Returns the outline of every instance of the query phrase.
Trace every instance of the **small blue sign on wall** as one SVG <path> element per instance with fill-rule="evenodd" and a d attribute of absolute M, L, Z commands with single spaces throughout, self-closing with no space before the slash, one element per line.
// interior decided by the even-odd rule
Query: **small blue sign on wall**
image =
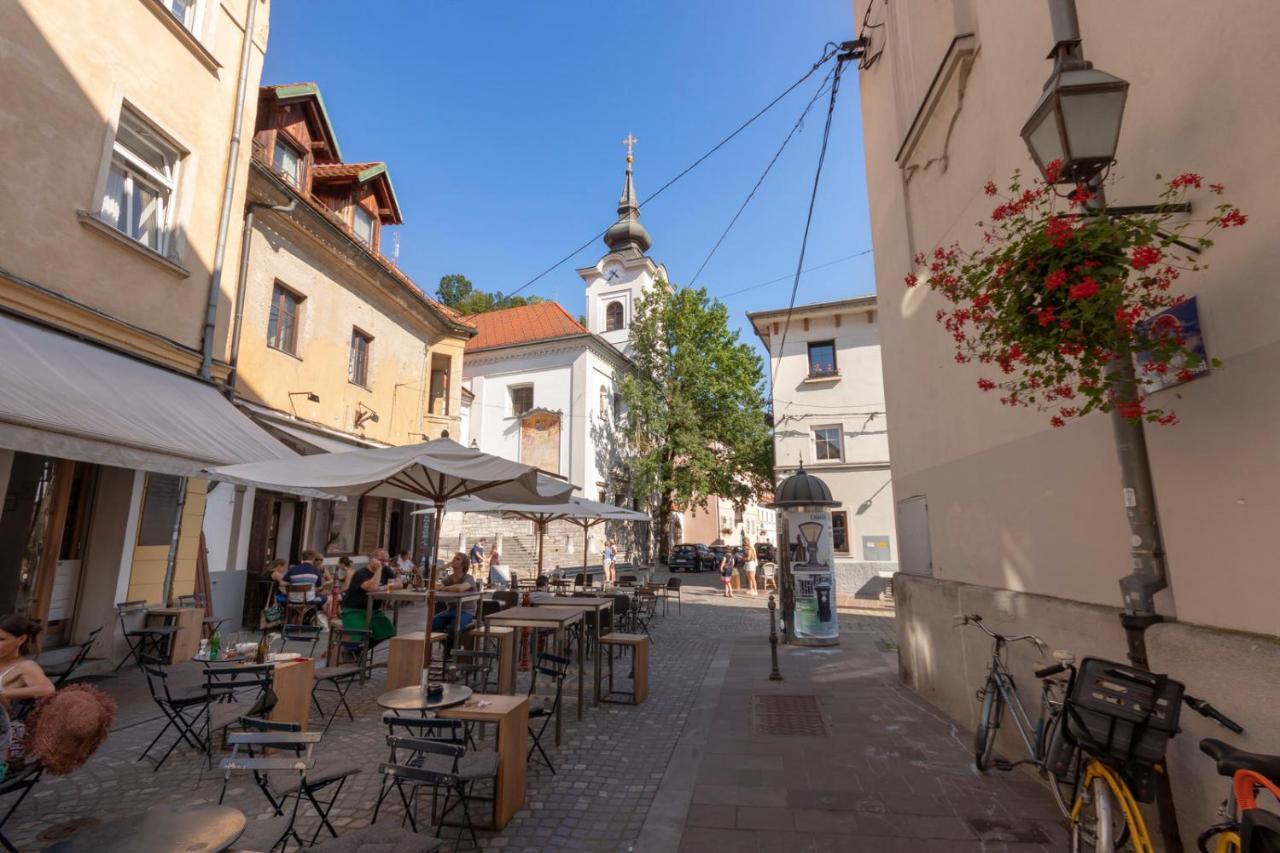
<path fill-rule="evenodd" d="M 1192 297 L 1181 304 L 1164 310 L 1143 322 L 1148 328 L 1160 324 L 1162 332 L 1171 333 L 1176 329 L 1182 336 L 1186 351 L 1194 356 L 1178 355 L 1172 360 L 1167 371 L 1163 374 L 1145 371 L 1144 366 L 1153 362 L 1152 354 L 1148 351 L 1138 352 L 1137 357 L 1138 374 L 1145 391 L 1150 393 L 1183 383 L 1177 377 L 1178 373 L 1185 369 L 1195 377 L 1208 373 L 1210 364 L 1201 329 L 1196 298 Z"/>

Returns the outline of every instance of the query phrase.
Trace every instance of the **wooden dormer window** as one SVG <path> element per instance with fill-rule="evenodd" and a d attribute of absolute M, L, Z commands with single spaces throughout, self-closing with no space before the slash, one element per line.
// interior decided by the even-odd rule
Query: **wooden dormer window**
<path fill-rule="evenodd" d="M 368 247 L 374 248 L 375 216 L 359 204 L 354 204 L 353 209 L 352 229 L 356 237 Z"/>
<path fill-rule="evenodd" d="M 272 160 L 272 166 L 288 183 L 296 188 L 301 186 L 301 172 L 304 155 L 287 140 L 283 134 L 277 133 Z"/>

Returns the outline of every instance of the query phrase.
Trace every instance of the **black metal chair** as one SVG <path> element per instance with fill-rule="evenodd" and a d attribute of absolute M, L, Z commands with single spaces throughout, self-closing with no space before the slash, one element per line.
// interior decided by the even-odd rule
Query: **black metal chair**
<path fill-rule="evenodd" d="M 324 731 L 328 731 L 340 707 L 345 710 L 350 720 L 354 721 L 354 715 L 346 697 L 351 688 L 356 682 L 366 679 L 369 672 L 371 631 L 360 629 L 335 628 L 331 633 L 339 662 L 333 666 L 326 666 L 316 671 L 312 695 L 312 700 L 325 722 Z M 331 710 L 326 713 L 318 698 L 318 693 L 331 693 L 337 697 Z"/>
<path fill-rule="evenodd" d="M 335 838 L 339 837 L 337 831 L 330 821 L 329 816 L 348 778 L 362 772 L 362 766 L 354 760 L 323 756 L 316 759 L 304 777 L 299 778 L 290 773 L 269 772 L 256 780 L 278 816 L 283 815 L 285 805 L 290 797 L 306 797 L 321 821 L 308 843 L 314 846 L 322 830 L 326 830 Z M 298 723 L 272 721 L 258 718 L 246 717 L 239 721 L 246 732 L 271 733 L 297 733 L 302 730 Z M 299 756 L 310 749 L 312 741 L 305 740 L 274 748 L 282 750 L 290 749 Z M 320 799 L 331 787 L 333 792 L 325 799 Z"/>
<path fill-rule="evenodd" d="M 516 590 L 505 590 L 493 592 L 493 601 L 501 603 L 503 609 L 518 606 L 520 601 L 520 593 Z"/>
<path fill-rule="evenodd" d="M 528 729 L 532 742 L 527 755 L 527 760 L 532 758 L 536 749 L 554 776 L 556 772 L 554 765 L 543 747 L 541 739 L 552 719 L 559 717 L 563 698 L 563 686 L 570 662 L 568 658 L 541 652 L 531 674 L 528 715 L 530 721 Z M 555 690 L 553 696 L 537 695 L 537 678 L 539 674 L 553 678 Z M 535 728 L 533 720 L 541 719 L 541 725 Z"/>
<path fill-rule="evenodd" d="M 194 593 L 189 595 L 181 595 L 177 597 L 178 606 L 206 610 L 206 599 L 202 593 Z M 202 636 L 209 639 L 213 633 L 217 632 L 222 624 L 226 622 L 228 618 L 215 616 L 204 616 L 202 620 Z"/>
<path fill-rule="evenodd" d="M 665 587 L 663 599 L 664 605 L 664 616 L 666 615 L 667 609 L 667 602 L 671 594 L 674 593 L 677 599 L 678 607 L 678 613 L 682 613 L 682 596 L 681 592 L 682 578 L 672 577 L 668 579 Z"/>
<path fill-rule="evenodd" d="M 300 647 L 301 653 L 308 657 L 314 657 L 316 648 L 323 633 L 323 629 L 315 625 L 286 624 L 281 628 L 280 647 L 281 652 L 296 651 L 289 646 L 294 645 Z"/>
<path fill-rule="evenodd" d="M 184 741 L 199 752 L 207 752 L 206 743 L 200 731 L 201 725 L 208 713 L 209 695 L 204 685 L 176 691 L 171 688 L 169 682 L 170 674 L 164 669 L 164 662 L 157 658 L 143 656 L 140 661 L 153 700 L 168 722 L 138 757 L 137 761 L 142 761 L 171 727 L 177 731 L 177 735 L 153 770 L 159 770 L 179 743 Z"/>
<path fill-rule="evenodd" d="M 649 624 L 656 615 L 657 607 L 657 596 L 654 590 L 637 590 L 632 605 L 633 609 L 632 620 L 632 631 L 636 633 L 643 633 L 653 644 L 653 639 L 649 629 Z"/>
<path fill-rule="evenodd" d="M 17 797 L 0 818 L 0 846 L 8 853 L 19 853 L 19 849 L 3 834 L 3 827 L 32 790 L 41 780 L 44 770 L 43 764 L 33 763 L 0 782 L 0 798 L 16 793 Z"/>
<path fill-rule="evenodd" d="M 207 667 L 205 673 L 205 687 L 208 705 L 205 717 L 204 744 L 211 765 L 214 735 L 223 735 L 225 739 L 243 717 L 266 717 L 279 701 L 273 690 L 274 663 L 258 664 L 230 664 Z"/>
<path fill-rule="evenodd" d="M 151 626 L 144 625 L 148 608 L 146 600 L 135 600 L 116 604 L 118 620 L 129 651 L 113 671 L 119 671 L 131 658 L 142 667 L 142 657 L 164 658 L 166 641 L 180 630 L 177 625 Z M 142 622 L 138 627 L 131 628 L 128 620 L 136 616 L 141 616 Z"/>
<path fill-rule="evenodd" d="M 443 827 L 445 818 L 451 810 L 450 802 L 453 797 L 458 797 L 454 807 L 461 805 L 464 823 L 459 824 L 458 840 L 461 840 L 463 829 L 469 831 L 473 844 L 479 846 L 469 806 L 471 798 L 469 787 L 484 779 L 496 779 L 498 757 L 496 752 L 469 752 L 462 744 L 430 738 L 399 737 L 391 735 L 386 738 L 391 751 L 390 759 L 378 767 L 384 778 L 371 821 L 376 823 L 382 805 L 393 787 L 397 792 L 405 811 L 402 826 L 405 821 L 417 832 L 418 796 L 421 787 L 432 788 L 432 824 L 436 823 L 436 803 L 438 791 L 443 787 L 445 796 L 438 823 Z M 418 724 L 457 723 L 461 721 L 417 720 Z M 400 727 L 407 718 L 398 718 L 392 727 Z M 406 785 L 412 792 L 412 797 L 406 791 Z"/>
<path fill-rule="evenodd" d="M 85 641 L 81 643 L 74 657 L 64 665 L 58 666 L 43 667 L 45 674 L 53 681 L 55 688 L 61 688 L 72 676 L 88 657 L 104 626 L 99 626 L 88 635 Z"/>
<path fill-rule="evenodd" d="M 292 810 L 285 816 L 281 807 L 286 799 L 277 801 L 271 791 L 268 774 L 289 775 L 297 779 L 298 788 L 306 787 L 308 770 L 313 766 L 312 749 L 320 737 L 320 733 L 272 731 L 246 731 L 229 734 L 228 741 L 233 753 L 218 764 L 224 776 L 218 803 L 223 804 L 234 771 L 250 771 L 255 782 L 271 804 L 277 817 L 252 820 L 237 842 L 238 849 L 267 851 L 284 850 L 291 838 L 301 847 L 306 846 L 295 827 L 302 796 L 295 797 Z M 278 757 L 258 756 L 258 751 L 268 749 L 291 751 L 294 755 Z"/>

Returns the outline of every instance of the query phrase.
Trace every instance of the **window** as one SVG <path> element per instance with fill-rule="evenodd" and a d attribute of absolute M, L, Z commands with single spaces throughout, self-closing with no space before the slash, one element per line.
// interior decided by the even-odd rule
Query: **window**
<path fill-rule="evenodd" d="M 268 329 L 268 346 L 293 355 L 297 355 L 297 333 L 299 321 L 299 310 L 303 297 L 277 283 L 273 290 Z"/>
<path fill-rule="evenodd" d="M 624 321 L 624 309 L 621 301 L 613 301 L 607 305 L 605 313 L 605 327 L 606 331 L 622 330 L 625 326 Z"/>
<path fill-rule="evenodd" d="M 194 33 L 196 24 L 197 0 L 160 0 L 161 4 L 189 31 Z"/>
<path fill-rule="evenodd" d="M 621 393 L 614 393 L 612 400 L 612 410 L 614 421 L 620 421 L 623 413 L 623 399 Z"/>
<path fill-rule="evenodd" d="M 509 391 L 513 416 L 520 416 L 533 409 L 533 387 L 530 385 L 509 387 Z"/>
<path fill-rule="evenodd" d="M 607 387 L 602 385 L 599 392 L 599 409 L 601 420 L 605 419 L 606 415 L 610 408 L 610 396 Z"/>
<path fill-rule="evenodd" d="M 834 553 L 843 554 L 849 554 L 848 515 L 846 511 L 832 511 L 832 545 Z"/>
<path fill-rule="evenodd" d="M 369 246 L 373 247 L 374 227 L 374 216 L 360 205 L 354 205 L 353 230 L 357 239 Z"/>
<path fill-rule="evenodd" d="M 837 426 L 826 426 L 813 428 L 814 440 L 814 458 L 819 461 L 827 460 L 840 461 L 842 457 L 841 436 L 841 427 Z"/>
<path fill-rule="evenodd" d="M 137 545 L 141 547 L 152 546 L 171 546 L 173 535 L 178 522 L 185 489 L 185 478 L 172 475 L 149 473 L 146 478 L 141 517 L 138 526 Z"/>
<path fill-rule="evenodd" d="M 301 156 L 294 147 L 281 139 L 277 139 L 273 156 L 273 167 L 287 182 L 296 187 L 300 185 Z"/>
<path fill-rule="evenodd" d="M 808 343 L 809 376 L 814 377 L 838 375 L 836 361 L 834 341 L 823 341 Z"/>
<path fill-rule="evenodd" d="M 121 112 L 104 191 L 98 214 L 103 221 L 157 252 L 166 253 L 168 249 L 168 234 L 176 189 L 177 168 L 181 153 L 127 106 Z"/>
<path fill-rule="evenodd" d="M 368 388 L 368 366 L 370 346 L 373 338 L 357 328 L 352 329 L 349 359 L 349 382 L 364 387 Z"/>

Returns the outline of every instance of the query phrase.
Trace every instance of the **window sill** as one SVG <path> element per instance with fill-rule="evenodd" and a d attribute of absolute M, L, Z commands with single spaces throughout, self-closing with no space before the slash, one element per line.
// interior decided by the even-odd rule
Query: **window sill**
<path fill-rule="evenodd" d="M 300 362 L 304 359 L 298 354 L 276 346 L 267 343 L 267 348 L 272 351 L 276 352 L 294 359 Z"/>
<path fill-rule="evenodd" d="M 832 383 L 840 381 L 843 375 L 838 371 L 829 373 L 813 374 L 808 375 L 802 380 L 802 384 L 825 383 Z"/>
<path fill-rule="evenodd" d="M 178 39 L 191 51 L 198 61 L 210 71 L 215 73 L 223 66 L 194 34 L 190 31 L 158 0 L 143 0 L 143 2 Z"/>
<path fill-rule="evenodd" d="M 368 385 L 349 379 L 349 384 L 371 393 L 371 389 Z"/>
<path fill-rule="evenodd" d="M 141 243 L 103 221 L 92 212 L 78 209 L 75 214 L 82 225 L 108 237 L 140 254 L 148 260 L 182 278 L 190 278 L 191 272 L 172 259 Z"/>

